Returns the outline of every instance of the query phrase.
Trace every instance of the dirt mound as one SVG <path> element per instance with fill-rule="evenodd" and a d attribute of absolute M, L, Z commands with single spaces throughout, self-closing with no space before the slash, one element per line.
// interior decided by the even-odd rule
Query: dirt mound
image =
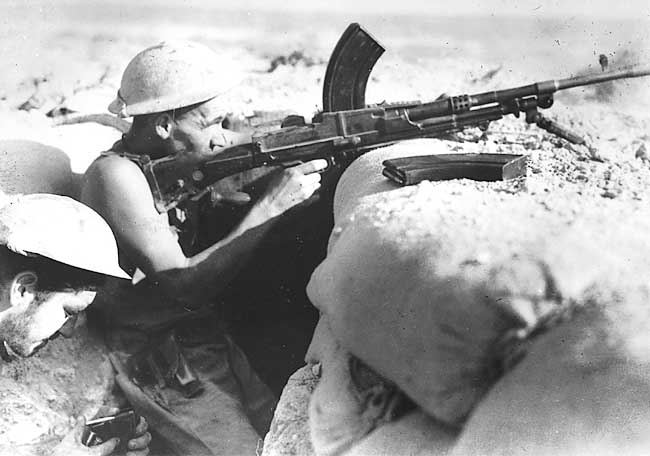
<path fill-rule="evenodd" d="M 75 336 L 70 339 L 59 338 L 51 342 L 36 355 L 28 359 L 0 365 L 0 454 L 47 454 L 72 427 L 74 417 L 83 416 L 90 419 L 109 396 L 112 389 L 112 369 L 102 342 L 82 324 Z"/>

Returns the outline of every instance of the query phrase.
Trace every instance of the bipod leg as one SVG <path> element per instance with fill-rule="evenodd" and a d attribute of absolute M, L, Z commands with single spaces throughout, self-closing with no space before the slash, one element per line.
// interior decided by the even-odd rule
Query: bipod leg
<path fill-rule="evenodd" d="M 598 154 L 598 150 L 587 142 L 583 137 L 562 126 L 556 122 L 543 116 L 541 113 L 537 112 L 535 116 L 535 122 L 537 126 L 547 131 L 564 139 L 573 144 L 580 145 L 586 147 L 592 160 L 603 161 L 603 158 Z"/>
<path fill-rule="evenodd" d="M 562 126 L 558 123 L 548 118 L 544 117 L 540 112 L 535 117 L 535 122 L 537 126 L 574 144 L 589 147 L 586 140 L 581 136 Z"/>

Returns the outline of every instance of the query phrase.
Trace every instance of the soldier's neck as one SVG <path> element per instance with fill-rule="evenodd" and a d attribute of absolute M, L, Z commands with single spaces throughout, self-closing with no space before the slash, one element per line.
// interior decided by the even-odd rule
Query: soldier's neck
<path fill-rule="evenodd" d="M 151 135 L 135 134 L 130 131 L 123 135 L 122 140 L 123 145 L 126 151 L 133 154 L 140 155 L 147 155 L 155 159 L 169 154 L 166 149 L 165 145 L 156 135 Z"/>

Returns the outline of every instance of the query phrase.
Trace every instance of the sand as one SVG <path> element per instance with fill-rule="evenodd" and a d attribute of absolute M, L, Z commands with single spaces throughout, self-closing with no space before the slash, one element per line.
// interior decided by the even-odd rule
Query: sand
<path fill-rule="evenodd" d="M 360 21 L 389 49 L 372 73 L 367 92 L 367 102 L 435 99 L 440 93 L 473 93 L 600 70 L 598 55 L 607 54 L 612 69 L 648 61 L 650 37 L 648 9 L 644 2 L 634 2 L 613 14 L 604 2 L 573 4 L 565 14 L 558 2 L 501 2 L 491 10 L 460 1 L 456 10 L 429 6 L 428 2 L 416 2 L 404 9 L 389 2 L 363 2 L 353 6 L 340 2 L 309 5 L 274 2 L 248 2 L 227 6 L 212 2 L 147 2 L 147 6 L 128 5 L 120 1 L 38 1 L 27 4 L 11 1 L 0 4 L 0 147 L 5 187 L 11 183 L 13 191 L 42 179 L 30 173 L 41 164 L 38 154 L 63 160 L 63 173 L 81 174 L 97 154 L 111 145 L 122 134 L 117 129 L 92 123 L 56 126 L 48 113 L 65 109 L 85 114 L 103 113 L 119 87 L 121 72 L 130 58 L 141 49 L 165 39 L 194 39 L 210 46 L 223 58 L 224 71 L 234 67 L 245 74 L 243 83 L 223 96 L 223 104 L 235 113 L 249 113 L 255 110 L 288 110 L 309 117 L 321 106 L 321 89 L 327 60 L 336 40 L 349 22 Z M 637 205 L 647 201 L 650 137 L 650 80 L 625 81 L 604 89 L 584 88 L 558 95 L 551 114 L 593 139 L 604 162 L 590 160 L 583 155 L 573 176 L 579 181 L 583 175 L 598 184 L 585 190 L 605 199 L 619 198 L 621 204 Z M 91 412 L 92 407 L 62 406 L 48 402 L 48 393 L 74 404 L 81 403 L 90 364 L 72 367 L 66 388 L 53 382 L 54 393 L 44 392 L 40 386 L 50 384 L 50 372 L 78 355 L 79 345 L 66 345 L 58 341 L 56 350 L 49 350 L 24 364 L 22 374 L 32 379 L 27 384 L 3 367 L 0 390 L 9 392 L 0 401 L 6 419 L 0 424 L 0 435 L 24 443 L 41 441 L 55 442 L 70 425 L 67 415 Z M 522 143 L 539 141 L 539 132 L 516 119 L 493 124 L 489 148 L 503 147 L 503 141 Z M 551 167 L 564 165 L 561 157 L 575 152 L 560 148 L 555 162 L 544 162 L 543 151 L 537 152 L 536 167 L 548 167 L 533 184 L 542 193 L 564 184 Z M 39 417 L 43 425 L 15 426 L 21 416 Z M 298 51 L 302 57 L 274 67 L 273 63 Z M 74 187 L 54 185 L 46 190 L 74 193 Z M 36 409 L 24 408 L 31 402 L 40 404 Z M 81 335 L 76 344 L 81 344 L 88 335 Z M 23 394 L 20 401 L 15 401 L 17 391 Z"/>

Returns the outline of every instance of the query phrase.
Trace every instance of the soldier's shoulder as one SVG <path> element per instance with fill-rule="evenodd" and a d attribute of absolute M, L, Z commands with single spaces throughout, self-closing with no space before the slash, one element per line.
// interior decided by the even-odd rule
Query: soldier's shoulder
<path fill-rule="evenodd" d="M 105 178 L 109 179 L 135 177 L 143 176 L 141 169 L 135 162 L 125 157 L 115 154 L 102 154 L 93 161 L 87 169 L 85 173 L 86 178 Z"/>
<path fill-rule="evenodd" d="M 94 160 L 84 174 L 81 196 L 87 202 L 109 201 L 111 205 L 122 203 L 126 204 L 135 197 L 139 198 L 146 195 L 150 195 L 150 188 L 144 175 L 138 165 L 127 158 L 116 155 L 103 155 Z"/>

